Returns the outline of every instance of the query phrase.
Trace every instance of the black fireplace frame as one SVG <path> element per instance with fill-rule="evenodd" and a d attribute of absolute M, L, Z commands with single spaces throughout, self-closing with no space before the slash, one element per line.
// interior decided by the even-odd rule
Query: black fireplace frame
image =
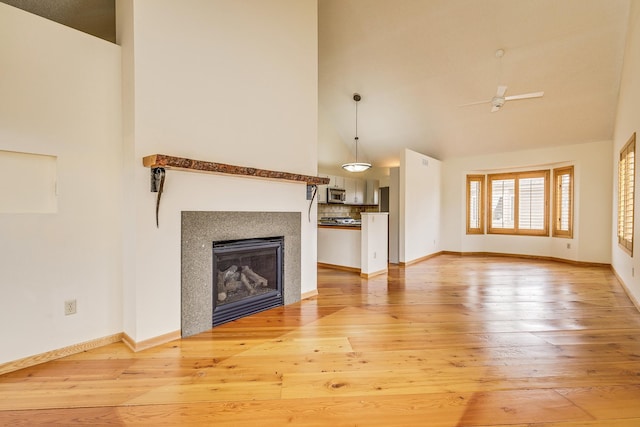
<path fill-rule="evenodd" d="M 213 286 L 212 297 L 213 308 L 212 313 L 212 323 L 213 327 L 273 308 L 284 305 L 284 248 L 285 240 L 284 236 L 216 241 L 212 242 L 212 282 Z M 276 262 L 276 285 L 275 290 L 259 295 L 247 297 L 240 300 L 224 304 L 217 304 L 217 269 L 218 259 L 216 254 L 226 254 L 232 252 L 239 252 L 250 249 L 261 250 L 275 248 Z"/>

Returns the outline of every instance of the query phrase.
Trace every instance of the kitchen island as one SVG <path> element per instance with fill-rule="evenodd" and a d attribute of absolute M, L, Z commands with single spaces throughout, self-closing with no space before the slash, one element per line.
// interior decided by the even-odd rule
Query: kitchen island
<path fill-rule="evenodd" d="M 321 223 L 318 227 L 318 265 L 327 267 L 357 272 L 363 277 L 370 277 L 387 272 L 388 222 L 388 213 L 361 213 L 361 223 L 341 224 L 333 224 L 329 225 Z"/>

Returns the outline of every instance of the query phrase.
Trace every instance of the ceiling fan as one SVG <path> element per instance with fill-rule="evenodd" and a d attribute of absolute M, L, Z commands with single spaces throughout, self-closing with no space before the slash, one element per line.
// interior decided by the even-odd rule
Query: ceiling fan
<path fill-rule="evenodd" d="M 496 94 L 493 98 L 489 100 L 470 103 L 461 105 L 462 106 L 478 105 L 479 104 L 489 103 L 492 105 L 491 112 L 496 112 L 500 110 L 504 105 L 506 101 L 517 100 L 542 97 L 545 93 L 543 91 L 509 96 L 505 96 L 507 88 L 507 86 L 498 86 Z"/>

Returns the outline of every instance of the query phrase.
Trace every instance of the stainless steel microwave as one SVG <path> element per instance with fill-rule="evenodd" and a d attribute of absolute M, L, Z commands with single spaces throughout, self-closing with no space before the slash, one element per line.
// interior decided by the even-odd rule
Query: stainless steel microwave
<path fill-rule="evenodd" d="M 328 189 L 327 187 L 327 202 L 330 203 L 345 203 L 346 197 L 346 192 L 344 189 L 334 188 L 329 187 Z"/>

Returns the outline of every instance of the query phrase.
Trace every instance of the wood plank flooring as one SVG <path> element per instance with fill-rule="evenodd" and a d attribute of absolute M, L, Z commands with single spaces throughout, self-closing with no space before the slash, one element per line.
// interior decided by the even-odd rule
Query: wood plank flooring
<path fill-rule="evenodd" d="M 640 425 L 640 314 L 609 269 L 598 267 L 583 267 L 553 262 L 493 257 L 464 257 L 446 254 L 406 268 L 391 267 L 388 275 L 365 280 L 352 273 L 319 268 L 318 275 L 318 296 L 294 305 L 271 310 L 221 326 L 201 334 L 134 354 L 118 343 L 0 376 L 0 425 L 60 425 L 301 426 L 600 426 L 627 427 Z"/>

